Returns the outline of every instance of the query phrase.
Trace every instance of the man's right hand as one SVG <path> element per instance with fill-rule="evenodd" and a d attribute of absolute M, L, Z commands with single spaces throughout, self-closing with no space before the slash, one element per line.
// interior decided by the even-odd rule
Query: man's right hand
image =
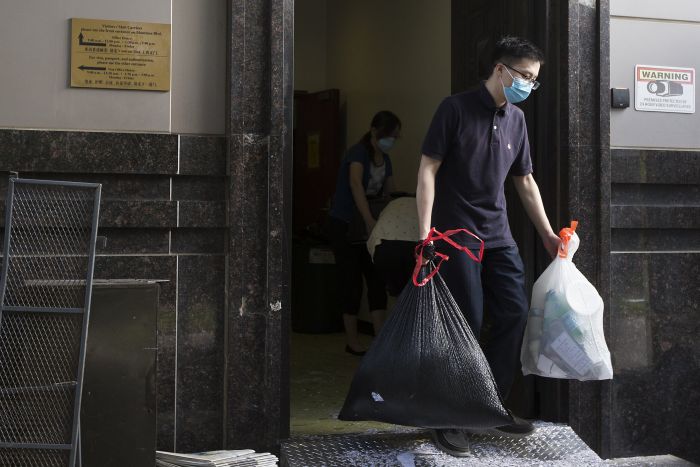
<path fill-rule="evenodd" d="M 435 246 L 431 241 L 428 245 L 423 246 L 422 255 L 422 259 L 421 263 L 422 267 L 435 258 Z M 416 256 L 416 261 L 420 260 L 421 258 L 417 253 Z M 417 245 L 422 245 L 424 241 L 420 241 Z"/>

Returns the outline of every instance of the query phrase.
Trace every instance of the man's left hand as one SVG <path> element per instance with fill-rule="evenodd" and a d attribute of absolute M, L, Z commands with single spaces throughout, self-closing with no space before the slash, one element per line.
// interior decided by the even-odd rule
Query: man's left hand
<path fill-rule="evenodd" d="M 542 237 L 543 244 L 552 259 L 557 257 L 561 242 L 561 239 L 557 235 L 550 231 L 545 237 Z"/>

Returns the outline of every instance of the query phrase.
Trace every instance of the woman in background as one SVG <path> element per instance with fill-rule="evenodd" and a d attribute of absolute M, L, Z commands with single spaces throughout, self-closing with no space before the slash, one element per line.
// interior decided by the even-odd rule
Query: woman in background
<path fill-rule="evenodd" d="M 338 289 L 347 343 L 346 351 L 354 355 L 363 356 L 365 351 L 358 340 L 357 319 L 363 288 L 362 276 L 367 283 L 369 308 L 376 336 L 385 319 L 387 299 L 385 285 L 375 270 L 365 244 L 364 240 L 354 242 L 348 236 L 350 224 L 357 211 L 364 222 L 368 236 L 376 223 L 376 219 L 370 209 L 368 198 L 387 196 L 394 190 L 392 165 L 389 153 L 400 134 L 401 123 L 398 117 L 390 111 L 381 111 L 376 114 L 370 123 L 370 129 L 361 140 L 349 149 L 341 164 L 338 175 L 336 189 L 330 213 L 330 234 L 331 246 L 335 254 L 338 273 Z"/>

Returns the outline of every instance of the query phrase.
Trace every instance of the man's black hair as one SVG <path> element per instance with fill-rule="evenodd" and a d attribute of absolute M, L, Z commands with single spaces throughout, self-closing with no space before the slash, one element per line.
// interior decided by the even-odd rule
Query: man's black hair
<path fill-rule="evenodd" d="M 505 36 L 497 41 L 493 50 L 492 57 L 492 66 L 502 62 L 511 65 L 523 59 L 527 59 L 544 64 L 544 53 L 535 45 L 526 39 L 513 36 Z"/>

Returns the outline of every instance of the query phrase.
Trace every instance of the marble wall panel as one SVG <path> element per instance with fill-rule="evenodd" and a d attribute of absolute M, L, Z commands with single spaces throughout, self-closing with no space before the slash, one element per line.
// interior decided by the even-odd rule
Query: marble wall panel
<path fill-rule="evenodd" d="M 230 189 L 229 218 L 233 221 L 229 241 L 229 251 L 233 253 L 230 259 L 229 306 L 242 315 L 256 313 L 265 313 L 267 308 L 267 259 L 266 242 L 262 241 L 268 237 L 268 152 L 269 138 L 255 138 L 248 136 L 238 136 L 231 139 L 231 168 L 232 172 Z"/>
<path fill-rule="evenodd" d="M 104 244 L 98 242 L 96 251 L 98 255 L 148 254 L 166 254 L 169 252 L 170 238 L 170 231 L 166 229 L 126 228 L 100 228 L 97 235 L 105 238 Z"/>
<path fill-rule="evenodd" d="M 236 388 L 227 394 L 226 427 L 226 445 L 232 449 L 242 448 L 261 449 L 268 449 L 277 443 L 276 434 L 270 428 L 270 424 L 279 423 L 276 413 L 271 413 L 267 403 L 266 391 L 270 384 L 269 379 L 275 380 L 277 375 L 266 373 L 266 351 L 268 327 L 268 318 L 262 314 L 249 314 L 239 315 L 230 312 L 227 317 L 229 329 L 227 344 L 227 353 L 236 355 L 235 359 L 230 360 L 226 377 L 229 389 Z"/>
<path fill-rule="evenodd" d="M 645 149 L 624 149 L 614 148 L 612 152 L 612 163 L 611 170 L 613 183 L 650 183 L 673 184 L 698 184 L 700 179 L 700 152 L 694 151 L 676 151 Z"/>
<path fill-rule="evenodd" d="M 0 170 L 26 172 L 112 173 L 165 174 L 176 174 L 178 152 L 177 135 L 126 133 L 78 132 L 26 130 L 0 130 Z"/>
<path fill-rule="evenodd" d="M 700 275 L 700 253 L 622 253 L 613 255 L 613 297 L 611 310 L 612 322 L 610 346 L 615 372 L 612 399 L 612 451 L 616 457 L 670 453 L 695 462 L 700 461 L 700 434 L 692 428 L 700 414 L 700 344 L 698 337 L 700 318 L 700 290 L 697 279 Z"/>
<path fill-rule="evenodd" d="M 225 177 L 176 176 L 172 180 L 172 200 L 208 200 L 221 201 L 225 199 L 226 195 L 226 182 Z"/>
<path fill-rule="evenodd" d="M 661 228 L 684 229 L 700 229 L 700 206 L 651 206 L 649 205 L 637 206 L 623 205 L 625 206 L 612 206 L 612 214 L 611 219 L 613 228 Z"/>
<path fill-rule="evenodd" d="M 273 42 L 283 38 L 273 36 L 270 19 L 271 5 L 282 0 L 229 0 L 230 28 L 229 46 L 227 51 L 229 55 L 230 75 L 227 94 L 229 98 L 227 109 L 227 134 L 267 134 L 270 130 L 271 87 L 272 85 L 270 47 Z M 275 105 L 282 104 L 276 100 Z M 278 86 L 280 82 L 273 85 Z"/>
<path fill-rule="evenodd" d="M 225 260 L 223 255 L 215 256 L 183 255 L 178 260 L 178 284 L 177 395 L 177 420 L 176 449 L 181 452 L 194 452 L 219 449 L 223 441 L 224 392 L 224 348 L 225 298 L 222 292 L 225 282 L 224 266 Z"/>
<path fill-rule="evenodd" d="M 614 205 L 659 205 L 682 206 L 700 206 L 700 179 L 698 179 L 698 184 L 659 184 L 645 183 L 613 184 L 611 203 Z M 700 166 L 700 159 L 697 165 Z"/>
<path fill-rule="evenodd" d="M 170 200 L 170 176 L 164 175 L 147 175 L 129 174 L 129 176 L 119 175 L 60 173 L 60 174 L 40 172 L 23 172 L 19 175 L 23 178 L 66 181 L 102 184 L 101 199 L 134 200 Z M 0 172 L 0 200 L 5 199 L 7 188 L 7 175 Z"/>
<path fill-rule="evenodd" d="M 291 157 L 293 122 L 293 100 L 294 84 L 293 80 L 294 58 L 294 0 L 279 0 L 271 2 L 270 25 L 272 40 L 270 46 L 271 101 L 270 116 L 270 135 L 283 138 L 284 144 L 281 148 L 283 152 Z"/>
<path fill-rule="evenodd" d="M 227 232 L 225 228 L 211 228 L 207 229 L 197 228 L 178 228 L 172 232 L 170 251 L 172 253 L 183 253 L 190 254 L 194 253 L 205 254 L 224 254 L 226 250 L 228 242 Z"/>
<path fill-rule="evenodd" d="M 615 229 L 612 230 L 612 252 L 631 251 L 649 252 L 654 251 L 700 251 L 700 231 L 697 229 L 674 229 L 657 226 L 657 228 Z"/>
<path fill-rule="evenodd" d="M 177 226 L 177 202 L 167 201 L 116 200 L 102 199 L 100 206 L 99 226 L 107 228 L 168 228 Z M 219 207 L 206 208 L 201 214 L 193 214 L 195 225 L 198 217 L 202 218 L 202 222 L 215 218 L 221 209 L 220 205 Z M 4 227 L 5 217 L 5 205 L 3 201 L 0 205 L 0 227 Z"/>
<path fill-rule="evenodd" d="M 209 175 L 218 176 L 225 175 L 226 171 L 226 138 L 218 136 L 203 136 L 179 135 L 179 168 L 178 173 L 182 175 Z"/>
<path fill-rule="evenodd" d="M 226 227 L 226 205 L 224 202 L 204 201 L 178 201 L 178 226 L 189 228 L 193 227 L 210 228 Z"/>
<path fill-rule="evenodd" d="M 177 226 L 177 202 L 169 201 L 145 201 L 111 200 L 107 199 L 101 201 L 99 226 L 110 227 L 133 228 L 167 228 Z"/>

